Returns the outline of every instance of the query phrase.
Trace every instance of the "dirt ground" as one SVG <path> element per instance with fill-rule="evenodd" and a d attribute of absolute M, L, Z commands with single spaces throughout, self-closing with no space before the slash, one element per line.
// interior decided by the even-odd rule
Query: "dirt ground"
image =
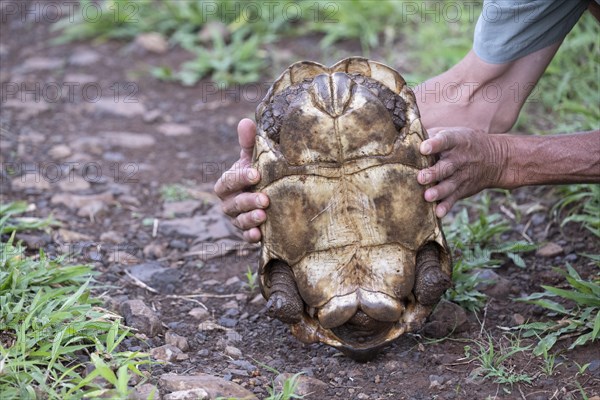
<path fill-rule="evenodd" d="M 560 285 L 563 281 L 551 268 L 569 262 L 586 278 L 595 268 L 581 253 L 600 253 L 600 243 L 583 229 L 559 229 L 545 209 L 514 223 L 508 240 L 519 240 L 523 231 L 537 243 L 554 242 L 564 248 L 562 253 L 546 259 L 527 252 L 525 271 L 508 262 L 495 271 L 510 283 L 506 293 L 491 298 L 482 312 L 468 314 L 469 323 L 463 332 L 435 342 L 419 334 L 407 334 L 368 363 L 358 363 L 323 345 L 305 345 L 293 338 L 285 325 L 266 316 L 258 289 L 250 290 L 244 276 L 249 266 L 257 269 L 258 247 L 244 245 L 222 214 L 211 189 L 218 176 L 236 160 L 239 152 L 235 128 L 240 117 L 251 117 L 274 76 L 292 60 L 317 57 L 327 64 L 337 55 L 320 54 L 316 36 L 293 42 L 282 42 L 272 49 L 278 56 L 274 69 L 265 72 L 265 83 L 216 91 L 214 82 L 204 81 L 192 88 L 156 81 L 149 73 L 152 66 L 176 65 L 188 55 L 175 48 L 164 54 L 149 53 L 135 44 L 121 42 L 87 43 L 49 46 L 50 25 L 10 16 L 0 27 L 0 79 L 2 86 L 1 130 L 2 202 L 23 199 L 36 206 L 32 216 L 52 216 L 63 224 L 50 235 L 34 234 L 21 237 L 28 245 L 42 247 L 53 257 L 69 249 L 82 251 L 73 261 L 93 262 L 99 272 L 98 281 L 109 285 L 99 291 L 114 310 L 126 299 L 141 299 L 156 311 L 165 327 L 188 339 L 187 359 L 151 367 L 151 383 L 166 371 L 178 374 L 208 373 L 237 383 L 264 399 L 275 375 L 264 364 L 281 372 L 301 373 L 325 383 L 317 399 L 481 399 L 488 398 L 554 399 L 581 398 L 579 384 L 590 397 L 600 395 L 600 350 L 596 343 L 567 351 L 569 339 L 558 344 L 560 364 L 550 378 L 539 371 L 543 360 L 529 356 L 515 357 L 513 368 L 534 378 L 531 384 L 502 385 L 472 375 L 478 364 L 465 358 L 465 347 L 486 332 L 501 343 L 502 327 L 515 326 L 520 317 L 532 321 L 546 318 L 541 308 L 515 302 L 511 298 L 539 291 L 542 284 Z M 528 188 L 512 193 L 519 205 L 537 202 L 550 207 L 557 198 L 549 188 Z M 161 187 L 183 183 L 190 188 L 187 203 L 167 201 Z M 163 334 L 146 340 L 130 339 L 125 345 L 146 351 L 164 344 Z M 204 305 L 208 312 L 194 317 L 188 313 Z M 591 363 L 585 373 L 578 375 L 578 365 Z M 491 208 L 498 213 L 501 205 L 497 202 Z M 359 50 L 349 43 L 346 52 Z"/>

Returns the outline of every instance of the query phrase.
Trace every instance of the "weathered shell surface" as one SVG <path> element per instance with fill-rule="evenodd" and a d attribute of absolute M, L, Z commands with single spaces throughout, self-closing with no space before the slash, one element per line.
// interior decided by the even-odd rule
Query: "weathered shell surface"
<path fill-rule="evenodd" d="M 433 206 L 423 200 L 424 188 L 415 180 L 418 170 L 433 164 L 433 159 L 419 155 L 419 145 L 427 135 L 421 124 L 414 94 L 396 71 L 380 63 L 357 57 L 343 60 L 329 68 L 313 62 L 299 62 L 288 68 L 274 84 L 256 112 L 257 134 L 253 165 L 261 172 L 261 181 L 255 190 L 265 192 L 271 199 L 266 222 L 261 228 L 263 239 L 260 266 L 261 288 L 266 299 L 270 294 L 270 283 L 266 271 L 271 260 L 281 260 L 290 265 L 306 308 L 302 321 L 291 326 L 293 334 L 305 342 L 321 341 L 340 348 L 347 346 L 331 329 L 361 310 L 372 318 L 395 323 L 378 341 L 383 344 L 421 325 L 432 309 L 416 302 L 413 292 L 416 253 L 426 242 L 436 242 L 442 251 L 442 270 L 450 276 L 450 262 L 444 237 Z"/>

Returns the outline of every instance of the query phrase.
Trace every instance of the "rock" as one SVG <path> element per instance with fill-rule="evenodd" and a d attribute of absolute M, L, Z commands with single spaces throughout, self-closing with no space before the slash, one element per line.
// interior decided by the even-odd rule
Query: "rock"
<path fill-rule="evenodd" d="M 110 146 L 120 147 L 132 149 L 142 148 L 146 147 L 153 146 L 156 142 L 153 136 L 149 134 L 126 132 L 114 132 L 102 132 L 98 134 L 103 140 L 106 143 Z"/>
<path fill-rule="evenodd" d="M 511 292 L 512 286 L 511 282 L 507 279 L 498 275 L 497 273 L 489 269 L 477 269 L 472 272 L 480 282 L 476 287 L 476 289 L 496 299 L 506 299 Z"/>
<path fill-rule="evenodd" d="M 166 344 L 172 345 L 177 347 L 178 348 L 183 351 L 187 351 L 189 348 L 188 340 L 184 337 L 177 334 L 171 331 L 167 331 L 165 335 L 165 340 Z"/>
<path fill-rule="evenodd" d="M 162 389 L 170 392 L 197 389 L 204 389 L 212 399 L 219 397 L 234 398 L 241 398 L 247 400 L 254 400 L 258 398 L 251 392 L 237 384 L 218 377 L 206 374 L 186 375 L 162 374 L 159 379 L 159 384 Z"/>
<path fill-rule="evenodd" d="M 142 333 L 149 337 L 153 337 L 163 332 L 162 324 L 157 315 L 141 300 L 129 300 L 121 304 L 121 314 L 125 319 L 127 325 L 136 329 L 141 333 Z"/>
<path fill-rule="evenodd" d="M 211 399 L 207 392 L 203 389 L 198 388 L 194 389 L 173 392 L 164 396 L 163 395 L 163 400 L 206 400 Z"/>
<path fill-rule="evenodd" d="M 98 216 L 103 215 L 108 209 L 107 204 L 101 201 L 93 201 L 81 207 L 77 212 L 77 216 L 83 217 L 90 218 L 90 220 L 94 220 Z"/>
<path fill-rule="evenodd" d="M 187 136 L 192 134 L 192 130 L 189 126 L 181 124 L 171 123 L 166 123 L 158 126 L 157 129 L 158 131 L 166 136 L 170 137 L 181 136 Z"/>
<path fill-rule="evenodd" d="M 445 377 L 436 375 L 431 375 L 429 376 L 430 386 L 429 384 L 429 389 L 440 388 L 444 382 L 445 381 Z"/>
<path fill-rule="evenodd" d="M 9 108 L 13 108 L 18 110 L 17 119 L 21 121 L 33 118 L 45 112 L 50 110 L 50 104 L 44 100 L 35 101 L 34 99 L 25 98 L 26 101 L 20 101 L 22 99 L 12 98 L 7 100 L 2 103 L 2 107 Z"/>
<path fill-rule="evenodd" d="M 188 312 L 189 315 L 198 320 L 202 321 L 207 319 L 210 315 L 210 313 L 205 309 L 201 307 L 195 307 Z"/>
<path fill-rule="evenodd" d="M 145 112 L 142 118 L 144 122 L 149 123 L 157 122 L 158 121 L 162 119 L 163 119 L 163 115 L 160 109 L 154 109 L 149 111 Z"/>
<path fill-rule="evenodd" d="M 127 270 L 131 275 L 150 286 L 152 282 L 152 278 L 155 274 L 163 272 L 167 270 L 168 268 L 157 262 L 146 262 L 141 264 L 133 266 Z"/>
<path fill-rule="evenodd" d="M 227 280 L 224 285 L 227 286 L 228 286 L 240 283 L 242 281 L 236 276 L 234 276 L 228 279 Z M 237 308 L 237 304 L 236 302 L 236 306 Z"/>
<path fill-rule="evenodd" d="M 88 235 L 77 232 L 61 228 L 58 231 L 58 236 L 57 241 L 70 242 L 68 243 L 81 242 L 87 242 L 92 241 L 92 237 Z"/>
<path fill-rule="evenodd" d="M 140 261 L 135 255 L 131 254 L 132 249 L 128 250 L 113 250 L 110 254 L 108 260 L 109 263 L 127 266 L 138 264 Z"/>
<path fill-rule="evenodd" d="M 429 318 L 423 329 L 424 334 L 429 337 L 436 338 L 441 338 L 446 336 L 453 332 L 458 333 L 468 329 L 468 321 L 466 313 L 461 307 L 454 303 L 445 300 L 441 300 Z"/>
<path fill-rule="evenodd" d="M 165 250 L 165 246 L 162 244 L 156 242 L 152 242 L 144 247 L 143 252 L 144 256 L 148 258 L 152 258 L 157 259 L 162 258 L 164 255 Z"/>
<path fill-rule="evenodd" d="M 188 359 L 187 354 L 183 353 L 179 348 L 173 345 L 167 344 L 150 350 L 150 355 L 155 359 L 161 361 L 165 361 L 169 362 L 180 361 Z"/>
<path fill-rule="evenodd" d="M 542 257 L 554 257 L 563 253 L 563 248 L 558 244 L 553 242 L 549 242 L 540 248 L 536 251 L 536 255 Z"/>
<path fill-rule="evenodd" d="M 516 325 L 522 325 L 525 323 L 525 319 L 521 314 L 517 313 L 516 313 L 514 314 L 513 315 L 513 320 Z"/>
<path fill-rule="evenodd" d="M 18 68 L 18 72 L 22 73 L 34 71 L 51 70 L 58 69 L 63 67 L 64 63 L 63 59 L 59 58 L 33 57 L 29 57 L 31 58 L 26 59 L 24 63 Z"/>
<path fill-rule="evenodd" d="M 109 231 L 103 232 L 100 236 L 100 241 L 106 243 L 121 244 L 125 244 L 125 238 L 121 233 L 116 231 L 111 230 Z"/>
<path fill-rule="evenodd" d="M 109 192 L 102 192 L 104 193 L 89 195 L 78 195 L 67 193 L 63 193 L 57 194 L 52 197 L 50 201 L 52 205 L 62 204 L 72 209 L 80 209 L 85 206 L 92 203 L 97 202 L 108 204 L 114 203 L 114 196 Z"/>
<path fill-rule="evenodd" d="M 242 357 L 242 351 L 239 349 L 233 346 L 226 346 L 225 350 L 225 354 L 226 354 L 235 359 L 238 359 Z"/>
<path fill-rule="evenodd" d="M 182 200 L 184 201 L 164 202 L 163 207 L 162 215 L 164 218 L 187 217 L 192 216 L 194 212 L 202 206 L 202 202 L 195 200 Z"/>
<path fill-rule="evenodd" d="M 158 388 L 151 384 L 148 383 L 137 386 L 133 392 L 129 395 L 128 400 L 147 400 L 151 398 L 155 400 L 160 400 Z"/>
<path fill-rule="evenodd" d="M 63 159 L 71 155 L 72 154 L 72 150 L 68 146 L 63 144 L 53 146 L 48 152 L 48 155 L 55 159 Z"/>
<path fill-rule="evenodd" d="M 40 192 L 50 190 L 50 182 L 43 177 L 38 174 L 28 174 L 12 179 L 11 184 L 12 190 L 19 191 L 29 191 Z"/>
<path fill-rule="evenodd" d="M 299 375 L 297 378 L 297 388 L 295 393 L 301 396 L 306 396 L 305 399 L 321 399 L 325 398 L 325 393 L 328 387 L 327 384 L 315 378 L 304 375 Z M 295 374 L 287 373 L 282 373 L 277 376 L 274 381 L 274 385 L 278 390 L 282 390 L 285 381 L 292 378 Z"/>
<path fill-rule="evenodd" d="M 159 292 L 167 294 L 173 294 L 180 286 L 181 282 L 182 272 L 175 268 L 168 268 L 163 271 L 153 274 L 151 278 L 150 286 L 158 290 Z"/>
<path fill-rule="evenodd" d="M 150 52 L 160 54 L 167 52 L 168 48 L 168 42 L 162 34 L 155 32 L 148 33 L 142 33 L 137 35 L 135 39 L 134 44 L 138 46 L 144 50 Z"/>
<path fill-rule="evenodd" d="M 51 237 L 47 234 L 42 234 L 38 235 L 34 234 L 27 234 L 21 232 L 16 235 L 16 239 L 23 241 L 26 247 L 31 250 L 37 250 L 42 249 L 51 242 Z"/>
<path fill-rule="evenodd" d="M 74 175 L 73 177 L 67 177 L 67 179 L 64 179 L 59 182 L 59 186 L 60 190 L 68 192 L 74 192 L 87 190 L 91 187 L 90 183 L 82 177 L 78 175 Z"/>
<path fill-rule="evenodd" d="M 159 226 L 159 232 L 166 236 L 176 235 L 193 238 L 197 241 L 201 242 L 208 241 L 212 241 L 234 235 L 235 229 L 231 223 L 223 216 L 216 217 L 211 215 L 204 215 L 190 218 L 179 218 L 167 221 L 162 221 Z"/>
<path fill-rule="evenodd" d="M 100 60 L 100 55 L 96 52 L 91 50 L 83 49 L 75 51 L 70 57 L 69 60 L 69 64 L 76 66 L 88 66 L 93 64 Z"/>
<path fill-rule="evenodd" d="M 123 100 L 115 102 L 113 97 L 111 95 L 110 97 L 102 98 L 95 102 L 91 103 L 92 110 L 99 113 L 104 113 L 124 117 L 133 117 L 144 114 L 146 110 L 144 106 L 141 102 L 131 100 L 130 102 L 126 102 Z"/>

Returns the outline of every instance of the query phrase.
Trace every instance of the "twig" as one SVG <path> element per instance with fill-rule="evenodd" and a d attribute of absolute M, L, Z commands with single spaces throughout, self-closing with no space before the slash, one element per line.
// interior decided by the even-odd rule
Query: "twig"
<path fill-rule="evenodd" d="M 132 279 L 134 284 L 151 292 L 157 294 L 160 292 L 149 286 L 130 273 L 126 270 L 124 270 L 125 274 Z"/>
<path fill-rule="evenodd" d="M 208 308 L 201 302 L 192 298 L 176 295 L 169 295 L 164 298 L 173 298 L 180 299 L 193 302 L 198 304 L 206 310 L 208 311 Z"/>

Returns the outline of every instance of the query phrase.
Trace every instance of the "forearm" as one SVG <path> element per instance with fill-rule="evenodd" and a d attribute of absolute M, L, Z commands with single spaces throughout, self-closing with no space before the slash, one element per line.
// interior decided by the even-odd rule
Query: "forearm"
<path fill-rule="evenodd" d="M 548 136 L 500 135 L 494 135 L 494 140 L 499 142 L 499 147 L 505 154 L 500 181 L 498 186 L 509 189 L 527 185 L 561 184 L 576 183 L 591 183 L 600 182 L 600 131 Z"/>

